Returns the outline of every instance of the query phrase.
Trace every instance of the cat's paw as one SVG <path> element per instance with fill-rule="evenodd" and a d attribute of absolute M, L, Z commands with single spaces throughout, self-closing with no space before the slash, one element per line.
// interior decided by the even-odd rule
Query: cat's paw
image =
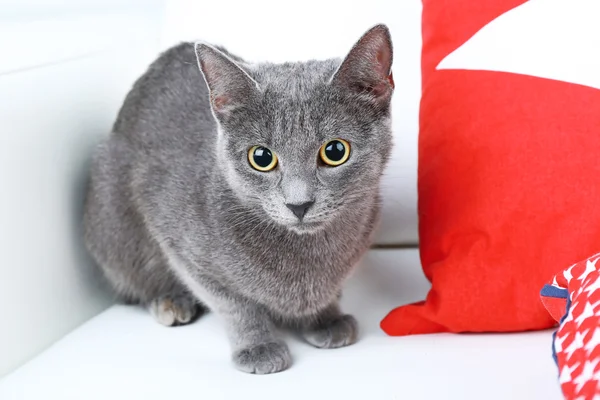
<path fill-rule="evenodd" d="M 148 307 L 155 320 L 163 325 L 168 326 L 184 325 L 190 323 L 197 316 L 204 311 L 202 306 L 196 303 L 194 299 L 190 297 L 180 296 L 176 296 L 172 297 L 161 297 L 150 302 Z"/>
<path fill-rule="evenodd" d="M 358 338 L 358 324 L 355 318 L 350 315 L 342 315 L 332 320 L 328 321 L 317 328 L 312 330 L 304 331 L 303 336 L 307 342 L 318 348 L 322 348 L 326 349 L 344 347 L 355 343 Z"/>
<path fill-rule="evenodd" d="M 233 355 L 233 360 L 237 368 L 244 372 L 256 374 L 269 374 L 282 371 L 290 367 L 291 363 L 291 356 L 287 345 L 283 342 L 271 342 L 256 345 L 251 347 L 235 351 Z"/>

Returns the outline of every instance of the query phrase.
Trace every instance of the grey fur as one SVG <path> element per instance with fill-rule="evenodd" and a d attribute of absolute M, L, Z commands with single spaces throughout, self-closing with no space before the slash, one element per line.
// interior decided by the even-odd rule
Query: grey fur
<path fill-rule="evenodd" d="M 392 55 L 390 35 L 386 27 L 380 24 L 367 32 L 344 59 L 280 64 L 252 64 L 210 45 L 183 43 L 164 52 L 137 81 L 127 97 L 107 141 L 100 145 L 94 156 L 84 218 L 86 245 L 117 294 L 126 301 L 146 305 L 162 324 L 188 323 L 204 307 L 216 312 L 227 326 L 236 366 L 247 373 L 271 373 L 286 369 L 292 361 L 287 346 L 277 335 L 277 328 L 294 328 L 316 347 L 331 348 L 355 343 L 358 333 L 355 319 L 342 313 L 338 305 L 343 283 L 368 247 L 379 216 L 379 183 L 391 150 L 390 103 L 393 87 L 390 79 Z M 328 167 L 317 161 L 320 145 L 339 137 L 351 142 L 351 158 L 339 167 Z M 272 172 L 259 172 L 251 168 L 246 157 L 249 147 L 262 144 L 276 152 L 280 164 Z M 284 205 L 315 201 L 301 221 Z"/>

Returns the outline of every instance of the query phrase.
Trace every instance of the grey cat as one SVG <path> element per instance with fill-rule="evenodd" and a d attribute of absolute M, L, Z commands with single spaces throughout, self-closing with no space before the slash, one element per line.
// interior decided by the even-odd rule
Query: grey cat
<path fill-rule="evenodd" d="M 317 348 L 335 348 L 355 343 L 359 332 L 355 318 L 342 312 L 338 303 L 343 283 L 370 245 L 380 210 L 379 184 L 392 147 L 390 103 L 393 91 L 391 38 L 386 25 L 377 25 L 364 34 L 344 59 L 278 64 L 251 64 L 221 48 L 202 43 L 183 43 L 164 52 L 135 84 L 125 100 L 108 140 L 100 145 L 94 156 L 84 218 L 86 246 L 117 294 L 126 302 L 144 304 L 160 323 L 169 326 L 189 323 L 207 309 L 217 313 L 227 328 L 236 367 L 244 372 L 262 374 L 282 371 L 292 364 L 287 344 L 278 336 L 278 329 L 292 329 Z"/>

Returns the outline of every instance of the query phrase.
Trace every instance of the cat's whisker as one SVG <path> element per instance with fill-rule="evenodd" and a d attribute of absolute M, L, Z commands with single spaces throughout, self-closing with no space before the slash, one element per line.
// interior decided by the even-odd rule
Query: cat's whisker
<path fill-rule="evenodd" d="M 253 222 L 257 222 L 259 223 L 265 220 L 255 217 L 247 218 L 245 217 L 242 217 L 235 221 L 235 222 L 231 223 L 228 225 L 230 229 L 235 229 L 241 227 L 241 226 L 250 224 Z"/>

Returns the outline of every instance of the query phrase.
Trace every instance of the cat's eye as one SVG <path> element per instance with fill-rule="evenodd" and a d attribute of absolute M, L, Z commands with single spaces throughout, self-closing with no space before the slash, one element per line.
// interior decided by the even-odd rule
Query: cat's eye
<path fill-rule="evenodd" d="M 321 148 L 319 152 L 320 158 L 326 165 L 333 166 L 338 166 L 346 162 L 350 155 L 350 144 L 346 141 L 342 139 L 336 139 L 328 142 L 324 144 Z"/>
<path fill-rule="evenodd" d="M 267 172 L 273 170 L 277 165 L 278 159 L 274 152 L 269 149 L 265 147 L 259 146 L 254 146 L 249 149 L 248 155 L 248 159 L 251 166 L 255 169 L 262 172 Z"/>

